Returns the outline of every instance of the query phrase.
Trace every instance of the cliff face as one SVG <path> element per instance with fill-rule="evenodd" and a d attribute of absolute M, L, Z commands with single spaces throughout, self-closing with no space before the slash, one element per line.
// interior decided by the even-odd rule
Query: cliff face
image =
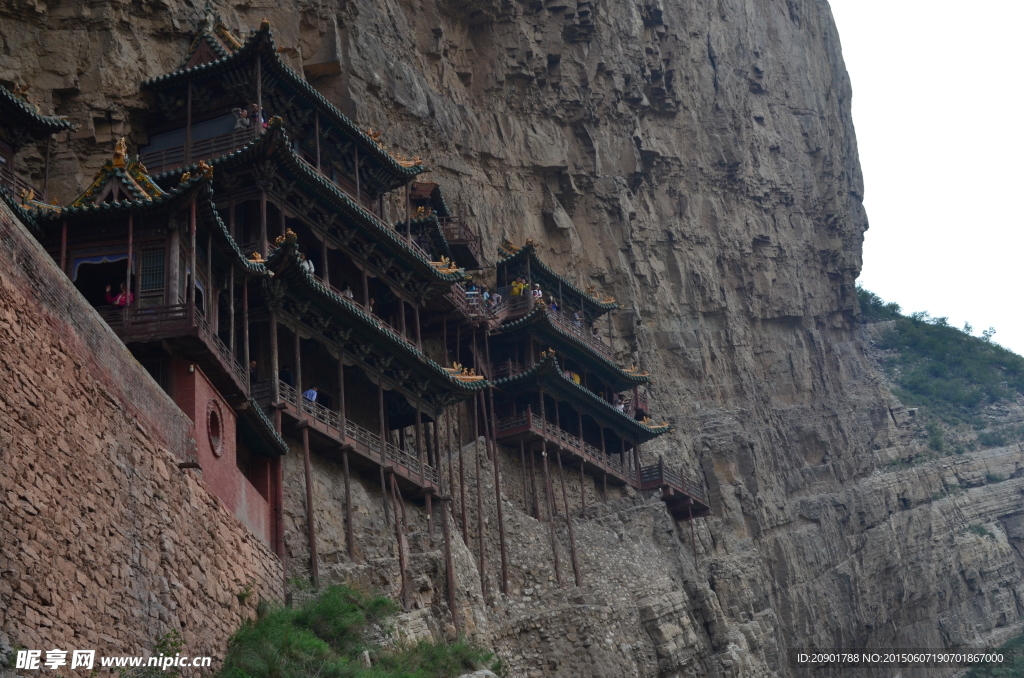
<path fill-rule="evenodd" d="M 653 0 L 649 2 L 477 0 L 352 1 L 329 5 L 291 0 L 217 7 L 230 27 L 254 27 L 267 16 L 278 44 L 314 85 L 361 124 L 383 130 L 389 148 L 427 158 L 451 203 L 482 231 L 489 254 L 505 235 L 517 243 L 533 237 L 556 270 L 617 297 L 625 310 L 614 315 L 615 344 L 621 363 L 638 363 L 655 375 L 652 409 L 677 430 L 645 448 L 707 483 L 716 516 L 696 521 L 696 560 L 687 524 L 674 525 L 658 501 L 626 497 L 592 509 L 576 526 L 584 585 L 573 590 L 553 588 L 543 526 L 521 512 L 513 484 L 506 491 L 514 595 L 486 602 L 469 594 L 476 574 L 470 552 L 458 552 L 462 598 L 474 631 L 502 652 L 518 675 L 791 676 L 787 648 L 984 645 L 1011 632 L 1024 609 L 1024 561 L 1016 550 L 1024 536 L 1020 510 L 1022 450 L 1014 446 L 908 468 L 893 464 L 915 446 L 913 423 L 881 382 L 858 327 L 855 290 L 866 223 L 850 108 L 850 89 L 829 7 L 824 0 Z M 28 81 L 42 102 L 81 125 L 73 140 L 55 150 L 49 185 L 60 199 L 75 195 L 121 134 L 141 144 L 148 103 L 137 93 L 140 80 L 177 68 L 203 12 L 187 2 L 2 5 L 0 80 Z M 290 551 L 302 555 L 301 501 L 291 524 Z M 595 488 L 576 482 L 570 502 Z M 288 470 L 296 498 L 301 469 Z M 985 524 L 993 539 L 965 528 Z M 384 523 L 369 531 L 386 538 Z M 40 174 L 42 157 L 28 160 Z"/>

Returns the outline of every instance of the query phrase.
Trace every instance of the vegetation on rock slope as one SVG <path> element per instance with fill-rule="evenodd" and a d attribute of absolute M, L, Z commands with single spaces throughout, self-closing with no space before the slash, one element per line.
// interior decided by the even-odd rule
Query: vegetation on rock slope
<path fill-rule="evenodd" d="M 892 321 L 892 327 L 878 335 L 877 347 L 887 352 L 886 371 L 893 381 L 895 393 L 905 405 L 926 407 L 929 414 L 949 425 L 969 424 L 979 431 L 988 423 L 981 415 L 985 408 L 995 404 L 1015 401 L 1024 391 L 1024 358 L 992 342 L 994 329 L 985 330 L 980 338 L 971 335 L 972 328 L 968 325 L 961 329 L 950 326 L 946 317 L 932 317 L 925 313 L 903 315 L 898 304 L 885 302 L 875 294 L 863 288 L 857 288 L 864 323 Z M 1020 437 L 1024 431 L 996 429 L 978 437 L 983 445 L 998 445 Z"/>
<path fill-rule="evenodd" d="M 477 646 L 461 641 L 449 645 L 426 642 L 405 646 L 388 642 L 388 620 L 398 612 L 398 606 L 388 598 L 366 595 L 344 586 L 332 586 L 299 607 L 277 607 L 264 612 L 256 621 L 246 622 L 232 637 L 219 678 L 305 678 L 312 675 L 327 678 L 450 678 L 486 665 L 493 670 L 499 669 L 493 656 Z"/>

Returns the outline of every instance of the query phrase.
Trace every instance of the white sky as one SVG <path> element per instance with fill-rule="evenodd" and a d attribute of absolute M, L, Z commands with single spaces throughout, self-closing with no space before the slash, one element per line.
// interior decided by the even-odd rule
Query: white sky
<path fill-rule="evenodd" d="M 1024 355 L 1024 320 L 1020 300 L 1024 252 L 1024 223 L 1020 204 L 1024 194 L 1021 51 L 1024 4 L 1017 0 L 990 0 L 975 3 L 944 0 L 830 0 L 853 88 L 853 114 L 865 186 L 865 203 L 870 223 L 864 247 L 864 266 L 859 282 L 888 301 L 900 303 L 904 312 L 927 311 L 933 316 L 947 316 L 958 328 L 970 321 L 976 335 L 991 325 L 997 330 L 994 341 Z"/>

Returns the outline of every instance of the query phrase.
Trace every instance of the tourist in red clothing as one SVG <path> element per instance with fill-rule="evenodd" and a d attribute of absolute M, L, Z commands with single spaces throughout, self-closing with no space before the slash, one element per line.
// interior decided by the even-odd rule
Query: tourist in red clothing
<path fill-rule="evenodd" d="M 106 303 L 109 304 L 123 307 L 129 305 L 133 302 L 134 298 L 133 294 L 131 292 L 127 292 L 125 283 L 120 283 L 120 292 L 116 295 L 111 295 L 111 285 L 106 285 L 105 294 Z"/>

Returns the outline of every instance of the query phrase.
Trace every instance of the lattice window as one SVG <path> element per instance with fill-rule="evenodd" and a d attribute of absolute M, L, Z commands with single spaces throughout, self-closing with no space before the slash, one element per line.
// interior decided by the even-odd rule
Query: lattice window
<path fill-rule="evenodd" d="M 141 292 L 145 292 L 162 290 L 164 286 L 165 248 L 144 249 L 142 256 L 141 275 Z"/>

